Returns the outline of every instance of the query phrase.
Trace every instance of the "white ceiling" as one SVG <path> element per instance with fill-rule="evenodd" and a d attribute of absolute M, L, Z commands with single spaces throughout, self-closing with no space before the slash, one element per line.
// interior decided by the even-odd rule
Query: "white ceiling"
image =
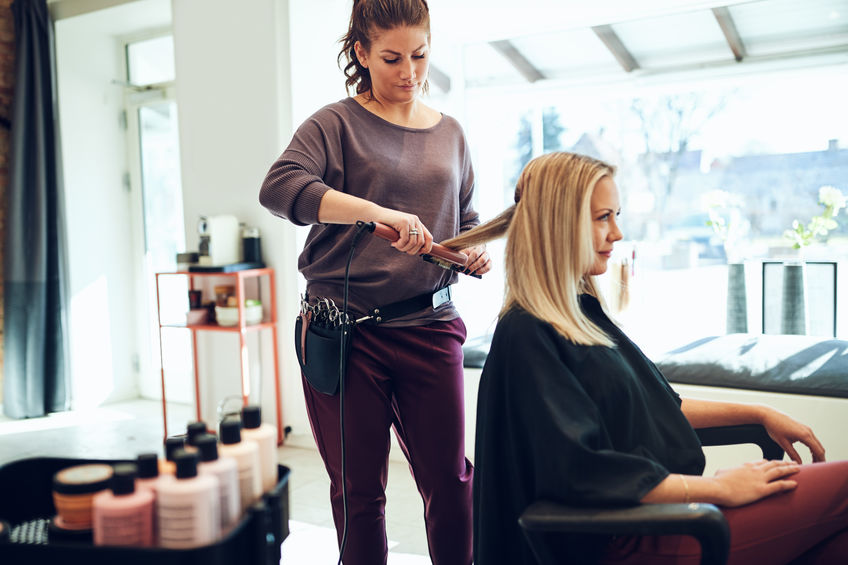
<path fill-rule="evenodd" d="M 600 77 L 634 78 L 691 70 L 742 67 L 752 69 L 754 64 L 792 62 L 795 66 L 810 64 L 848 64 L 848 0 L 748 0 L 744 1 L 642 0 L 599 0 L 592 2 L 580 0 L 430 0 L 433 38 L 440 46 L 444 40 L 453 46 L 447 53 L 434 49 L 434 65 L 451 67 L 448 59 L 455 57 L 455 48 L 462 52 L 462 75 L 467 87 L 512 86 L 533 82 L 544 84 L 564 80 L 591 80 Z M 735 35 L 742 53 L 737 61 L 728 34 Z M 611 35 L 618 48 L 608 46 L 600 39 L 603 33 Z M 636 65 L 632 70 L 619 61 L 622 55 Z M 510 54 L 503 55 L 504 39 Z"/>

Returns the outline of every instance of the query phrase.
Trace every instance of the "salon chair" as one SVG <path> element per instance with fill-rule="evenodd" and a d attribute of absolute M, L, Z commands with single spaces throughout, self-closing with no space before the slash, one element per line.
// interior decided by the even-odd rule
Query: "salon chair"
<path fill-rule="evenodd" d="M 730 533 L 726 520 L 720 510 L 714 505 L 705 503 L 643 504 L 637 506 L 621 508 L 575 507 L 544 500 L 537 500 L 525 509 L 518 520 L 527 542 L 540 565 L 563 565 L 561 558 L 556 557 L 548 545 L 549 537 L 557 533 L 613 535 L 691 535 L 701 544 L 701 565 L 722 565 L 726 563 L 729 551 Z M 772 440 L 761 425 L 742 425 L 700 429 L 696 430 L 703 446 L 731 445 L 752 443 L 760 447 L 765 459 L 782 459 L 784 454 L 782 448 Z"/>

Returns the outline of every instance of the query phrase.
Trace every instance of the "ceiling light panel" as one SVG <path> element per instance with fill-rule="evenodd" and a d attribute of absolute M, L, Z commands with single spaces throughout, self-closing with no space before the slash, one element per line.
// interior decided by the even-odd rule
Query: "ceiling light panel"
<path fill-rule="evenodd" d="M 642 69 L 659 69 L 684 65 L 694 65 L 729 60 L 733 60 L 733 55 L 713 14 L 709 9 L 614 24 L 611 27 Z"/>
<path fill-rule="evenodd" d="M 610 52 L 588 27 L 574 30 L 520 37 L 512 40 L 516 48 L 548 78 L 564 78 L 564 79 L 608 73 L 620 70 L 620 66 Z"/>
<path fill-rule="evenodd" d="M 764 56 L 788 54 L 811 50 L 848 48 L 848 0 L 764 0 L 757 2 L 745 3 L 729 7 L 729 11 L 744 42 L 749 55 L 754 56 Z"/>

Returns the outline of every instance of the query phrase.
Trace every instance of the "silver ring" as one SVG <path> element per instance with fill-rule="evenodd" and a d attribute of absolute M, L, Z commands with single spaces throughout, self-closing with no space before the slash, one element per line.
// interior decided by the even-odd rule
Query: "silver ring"
<path fill-rule="evenodd" d="M 415 235 L 416 237 L 419 233 L 418 230 L 413 228 L 409 230 L 409 234 L 410 236 Z"/>

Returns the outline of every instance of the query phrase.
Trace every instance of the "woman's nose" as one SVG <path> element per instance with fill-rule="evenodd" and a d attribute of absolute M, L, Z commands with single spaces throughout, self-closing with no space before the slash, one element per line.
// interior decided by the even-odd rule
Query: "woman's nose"
<path fill-rule="evenodd" d="M 613 221 L 612 229 L 610 231 L 609 236 L 612 241 L 618 241 L 623 239 L 623 234 L 620 229 L 616 221 Z"/>
<path fill-rule="evenodd" d="M 411 79 L 415 78 L 415 70 L 414 65 L 412 61 L 408 59 L 405 59 L 401 67 L 401 75 L 403 79 Z"/>

